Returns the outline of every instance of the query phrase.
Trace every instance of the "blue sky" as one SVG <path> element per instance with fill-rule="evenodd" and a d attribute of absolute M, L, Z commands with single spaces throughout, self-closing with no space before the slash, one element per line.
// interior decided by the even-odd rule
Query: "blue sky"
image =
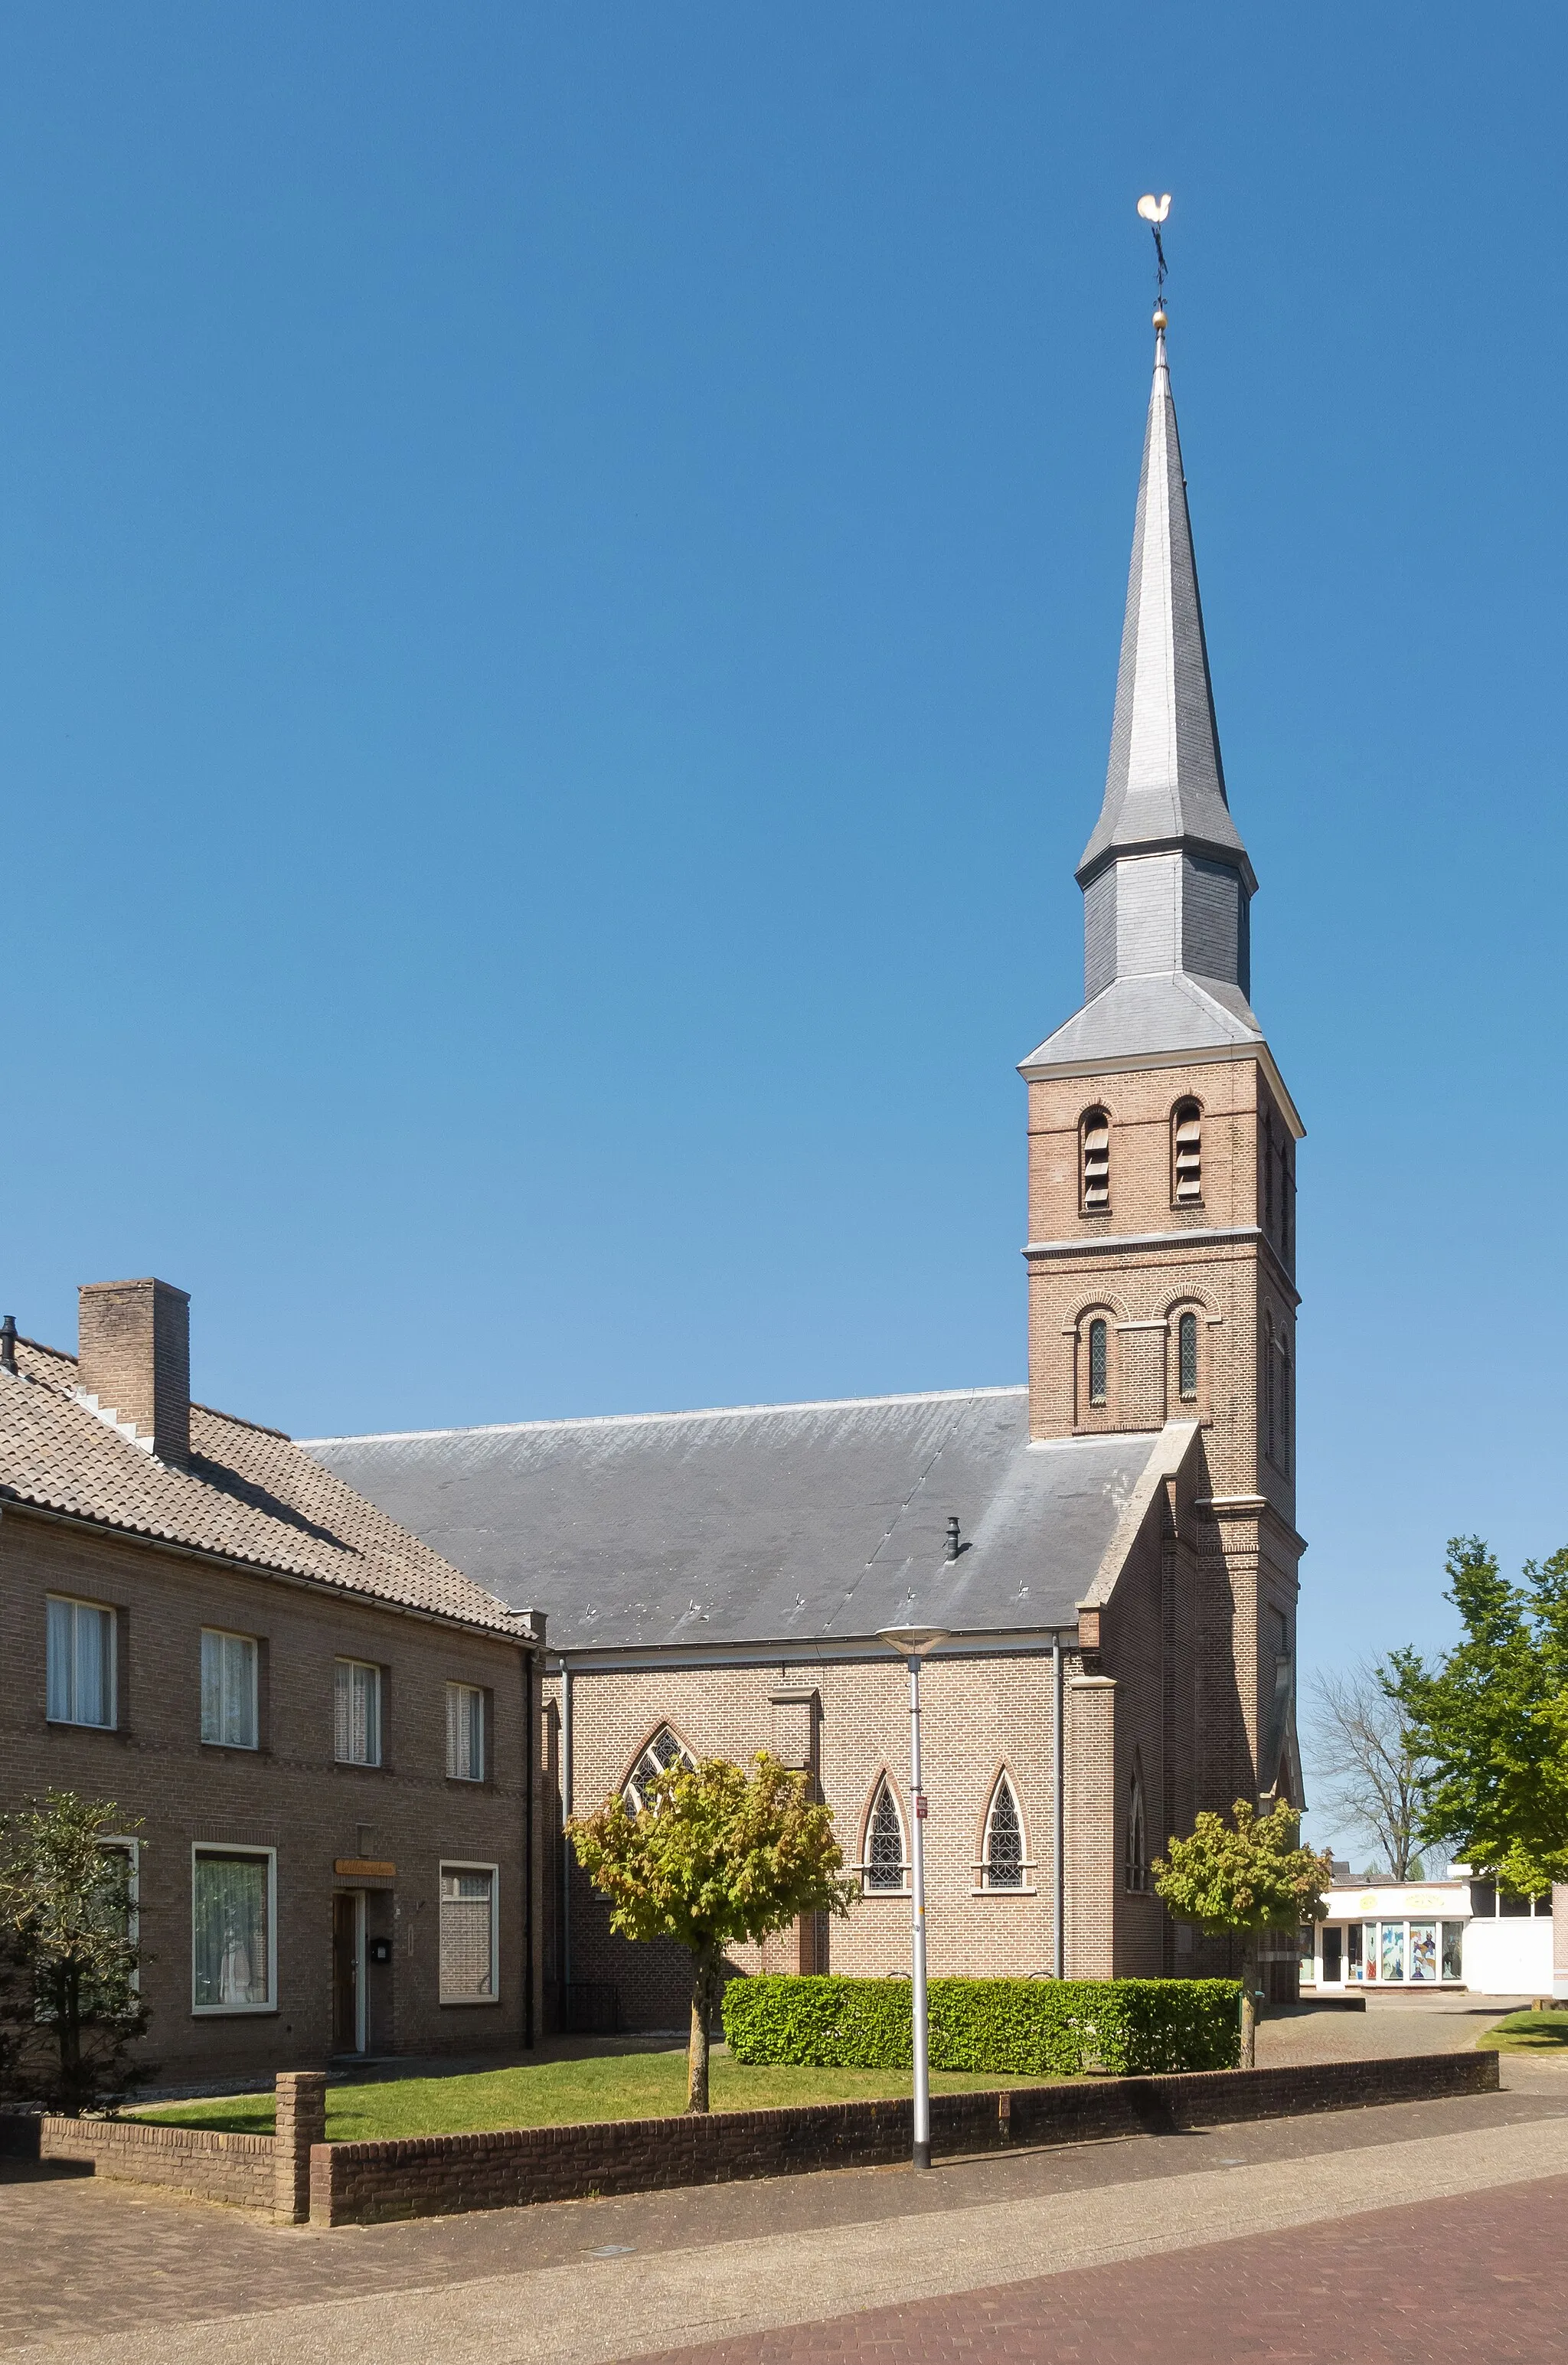
<path fill-rule="evenodd" d="M 1101 794 L 1148 362 L 1149 257 L 1136 196 L 1172 188 L 1172 355 L 1232 801 L 1257 866 L 1255 1001 L 1310 1128 L 1301 1160 L 1303 1642 L 1308 1662 L 1440 1639 L 1443 1539 L 1479 1529 L 1512 1561 L 1568 1541 L 1562 1435 L 1564 383 L 1561 115 L 1568 26 L 1558 9 L 845 5 L 83 6 L 50 0 L 0 25 L 0 776 L 7 890 L 3 1297 L 28 1333 L 71 1343 L 77 1282 L 153 1270 L 192 1290 L 197 1392 L 300 1434 L 1001 1382 L 1023 1375 L 1023 1089 L 1014 1065 L 1079 999 L 1078 857 Z"/>

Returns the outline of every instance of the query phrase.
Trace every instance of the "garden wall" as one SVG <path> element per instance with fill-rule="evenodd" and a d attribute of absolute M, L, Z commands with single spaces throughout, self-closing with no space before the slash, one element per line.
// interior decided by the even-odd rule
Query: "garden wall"
<path fill-rule="evenodd" d="M 161 2186 L 193 2196 L 271 2214 L 274 2206 L 274 2137 L 106 2119 L 44 2116 L 38 2123 L 39 2160 L 89 2165 L 95 2176 Z"/>
<path fill-rule="evenodd" d="M 310 2224 L 328 2226 L 894 2162 L 910 2157 L 913 2105 L 904 2102 L 870 2102 L 382 2142 L 318 2145 L 310 2154 Z M 933 2151 L 949 2156 L 1026 2145 L 1058 2144 L 1497 2090 L 1498 2055 L 1489 2052 L 1092 2080 L 932 2098 Z"/>

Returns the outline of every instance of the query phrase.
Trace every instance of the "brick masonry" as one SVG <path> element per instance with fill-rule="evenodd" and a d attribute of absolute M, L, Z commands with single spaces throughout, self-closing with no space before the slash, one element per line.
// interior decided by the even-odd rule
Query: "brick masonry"
<path fill-rule="evenodd" d="M 370 2143 L 319 2144 L 310 2154 L 310 2223 L 326 2227 L 895 2162 L 910 2156 L 912 2105 L 907 2102 L 865 2102 L 790 2109 Z M 1476 2053 L 1080 2082 L 933 2098 L 933 2149 L 949 2156 L 1024 2145 L 1058 2144 L 1498 2090 L 1497 2054 Z"/>
<path fill-rule="evenodd" d="M 166 2188 L 191 2196 L 271 2215 L 274 2208 L 275 2144 L 274 2137 L 109 2120 L 47 2117 L 32 2123 L 38 2129 L 38 2157 L 45 2161 L 87 2164 L 97 2177 Z"/>

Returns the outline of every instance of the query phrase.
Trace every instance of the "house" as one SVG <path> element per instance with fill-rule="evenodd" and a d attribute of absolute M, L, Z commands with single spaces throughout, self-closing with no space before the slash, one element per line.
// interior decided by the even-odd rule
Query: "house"
<path fill-rule="evenodd" d="M 76 1356 L 18 1337 L 9 1317 L 0 1339 L 0 1807 L 12 1810 L 51 1788 L 114 1801 L 121 1811 L 151 2026 L 144 2046 L 162 2085 L 243 2082 L 341 2056 L 502 2054 L 531 2042 L 540 2023 L 540 1815 L 541 1624 L 509 1607 L 276 1431 L 191 1402 L 186 1294 L 148 1278 L 82 1289 Z"/>
<path fill-rule="evenodd" d="M 911 1824 L 924 1817 L 932 1970 L 1092 1975 L 1225 1971 L 1233 1951 L 1172 1922 L 1152 1890 L 1150 1859 L 1203 1809 L 1302 1797 L 1295 1734 L 1295 1156 L 1303 1126 L 1249 1000 L 1251 861 L 1227 803 L 1161 314 L 1156 342 L 1106 785 L 1077 877 L 1084 900 L 1084 1003 L 1026 1059 L 1028 1383 L 918 1395 L 310 1440 L 319 1463 L 490 1593 L 549 1610 L 549 1774 L 565 1813 L 641 1786 L 660 1763 L 772 1748 L 829 1802 L 861 1896 L 848 1922 L 804 1926 L 742 1961 L 882 1974 L 907 1963 Z M 563 1848 L 554 1863 L 546 1957 L 568 2019 L 588 1989 L 612 1991 L 628 2023 L 668 2026 L 685 2012 L 684 1959 L 612 1939 L 603 1906 Z M 946 1632 L 924 1677 L 925 1796 L 910 1795 L 905 1676 L 883 1631 L 913 1622 Z M 1266 1966 L 1271 1993 L 1295 1993 L 1295 1933 Z"/>

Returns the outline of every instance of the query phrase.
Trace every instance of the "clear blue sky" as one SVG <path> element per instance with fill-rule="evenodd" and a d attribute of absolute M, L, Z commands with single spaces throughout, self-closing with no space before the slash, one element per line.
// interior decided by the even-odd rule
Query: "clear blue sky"
<path fill-rule="evenodd" d="M 197 1392 L 301 1434 L 1013 1381 L 1024 1373 L 1023 1090 L 1014 1065 L 1079 1000 L 1081 906 L 1071 875 L 1102 788 L 1149 353 L 1145 187 L 1174 189 L 1171 345 L 1230 786 L 1257 869 L 1255 1001 L 1310 1127 L 1301 1161 L 1303 1639 L 1308 1661 L 1440 1638 L 1443 1539 L 1477 1528 L 1512 1561 L 1565 1542 L 1563 1286 L 1564 17 L 1560 8 L 790 6 L 35 5 L 0 27 L 0 773 L 5 856 L 4 1300 L 29 1333 L 71 1344 L 77 1282 L 153 1270 L 192 1290 Z"/>

